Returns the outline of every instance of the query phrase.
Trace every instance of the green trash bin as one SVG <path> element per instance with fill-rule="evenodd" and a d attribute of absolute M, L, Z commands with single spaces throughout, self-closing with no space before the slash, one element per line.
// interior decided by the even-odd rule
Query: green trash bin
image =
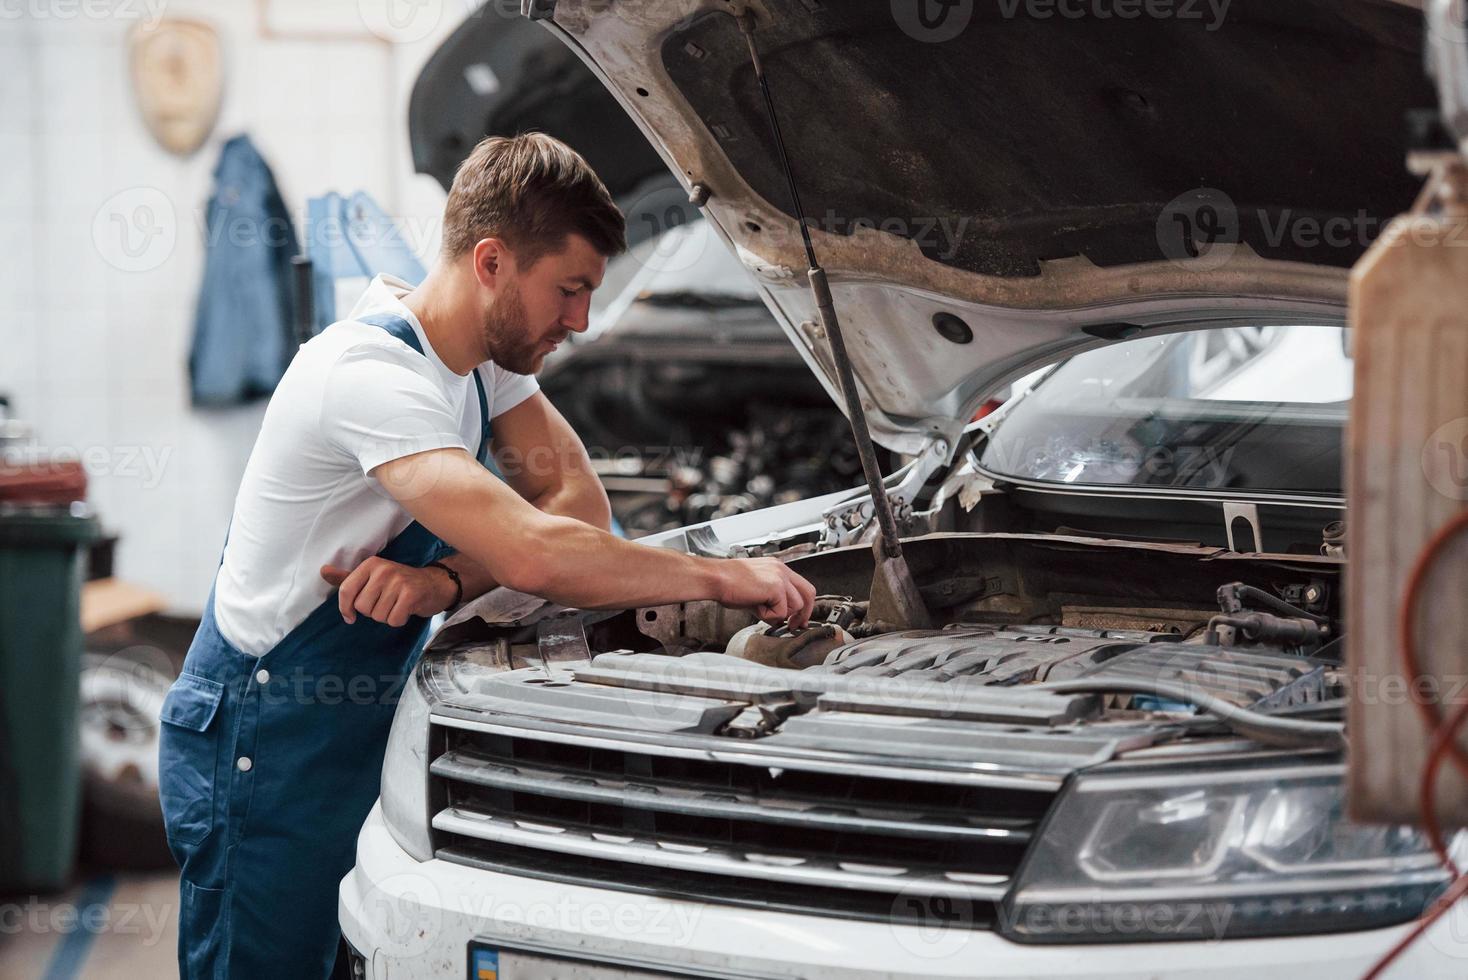
<path fill-rule="evenodd" d="M 55 890 L 66 886 L 76 856 L 80 795 L 78 751 L 78 689 L 83 640 L 80 623 L 80 590 L 86 548 L 100 536 L 96 521 L 83 510 L 48 507 L 0 507 L 0 892 Z"/>

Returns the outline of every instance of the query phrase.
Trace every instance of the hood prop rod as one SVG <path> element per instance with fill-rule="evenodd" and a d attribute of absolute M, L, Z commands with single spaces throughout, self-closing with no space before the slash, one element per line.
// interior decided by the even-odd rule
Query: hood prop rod
<path fill-rule="evenodd" d="M 903 552 L 891 502 L 886 491 L 852 367 L 825 272 L 817 259 L 768 83 L 754 38 L 754 16 L 747 7 L 737 18 L 748 45 L 752 67 L 760 89 L 781 167 L 785 176 L 795 216 L 799 224 L 808 266 L 808 279 L 824 334 L 828 341 L 871 498 L 879 533 L 874 545 L 875 569 L 867 620 L 904 628 L 930 628 L 931 618 L 914 581 Z"/>

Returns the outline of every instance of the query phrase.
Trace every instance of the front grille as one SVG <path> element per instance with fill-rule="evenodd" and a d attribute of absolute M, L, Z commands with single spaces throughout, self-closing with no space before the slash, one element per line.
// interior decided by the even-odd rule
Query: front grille
<path fill-rule="evenodd" d="M 737 759 L 647 745 L 434 726 L 435 849 L 441 859 L 510 873 L 721 902 L 888 920 L 951 921 L 986 928 L 1054 794 L 1052 789 L 1025 789 L 822 771 L 819 762 L 783 763 L 774 770 L 751 753 L 731 752 Z M 906 778 L 916 771 L 893 770 Z"/>

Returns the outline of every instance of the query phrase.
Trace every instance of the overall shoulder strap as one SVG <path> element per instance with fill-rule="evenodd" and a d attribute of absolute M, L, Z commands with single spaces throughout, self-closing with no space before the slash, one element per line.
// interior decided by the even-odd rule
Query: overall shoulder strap
<path fill-rule="evenodd" d="M 391 313 L 375 313 L 356 318 L 360 322 L 379 327 L 394 337 L 404 342 L 418 353 L 426 356 L 421 342 L 416 332 L 405 318 Z"/>
<path fill-rule="evenodd" d="M 482 465 L 489 466 L 489 457 L 491 438 L 491 428 L 486 390 L 479 368 L 471 371 L 477 394 L 480 411 L 481 427 L 481 439 L 478 460 Z"/>
<path fill-rule="evenodd" d="M 405 343 L 421 355 L 427 356 L 418 335 L 405 318 L 391 313 L 374 313 L 355 318 L 359 322 L 378 327 Z M 471 372 L 477 394 L 481 423 L 481 438 L 477 458 L 481 464 L 487 464 L 491 434 L 486 390 L 480 373 L 477 368 Z"/>

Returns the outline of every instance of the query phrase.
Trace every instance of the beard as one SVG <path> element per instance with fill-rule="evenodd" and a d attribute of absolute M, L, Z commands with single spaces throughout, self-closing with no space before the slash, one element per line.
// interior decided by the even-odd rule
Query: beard
<path fill-rule="evenodd" d="M 517 283 L 512 282 L 501 291 L 485 317 L 482 330 L 483 344 L 486 357 L 501 367 L 516 374 L 529 375 L 538 371 L 545 356 L 539 352 L 540 341 L 528 335 L 527 316 Z"/>

